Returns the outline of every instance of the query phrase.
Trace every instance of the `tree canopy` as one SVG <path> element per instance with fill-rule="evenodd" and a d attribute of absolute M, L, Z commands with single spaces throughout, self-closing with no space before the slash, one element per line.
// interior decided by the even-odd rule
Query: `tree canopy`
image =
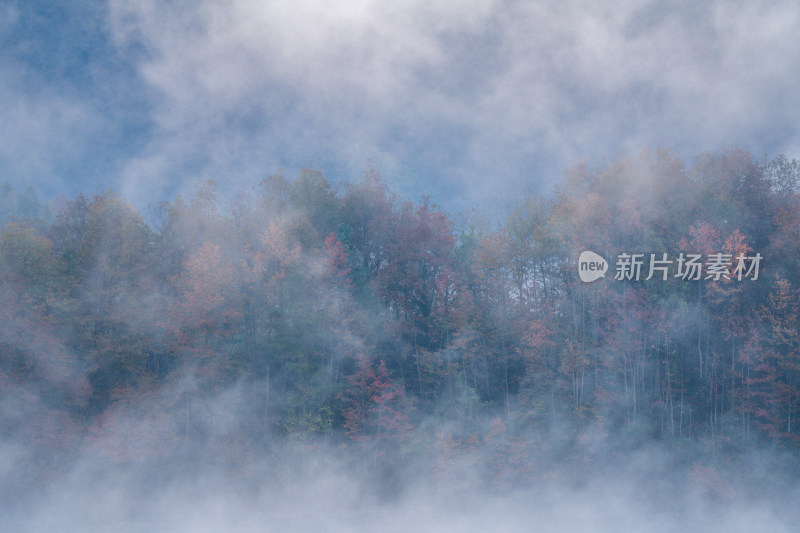
<path fill-rule="evenodd" d="M 237 385 L 244 387 L 242 406 L 227 422 L 227 439 L 253 450 L 277 439 L 336 442 L 362 449 L 365 469 L 378 469 L 405 454 L 421 454 L 442 468 L 470 455 L 478 442 L 489 447 L 497 483 L 536 471 L 537 453 L 528 432 L 568 428 L 560 442 L 587 463 L 597 453 L 579 437 L 590 429 L 634 447 L 639 438 L 675 445 L 689 441 L 706 443 L 713 455 L 737 454 L 765 444 L 798 453 L 800 444 L 800 192 L 796 160 L 758 160 L 740 150 L 700 154 L 689 168 L 665 150 L 590 167 L 574 167 L 551 196 L 523 195 L 500 212 L 451 215 L 425 199 L 414 202 L 395 196 L 373 170 L 358 182 L 335 188 L 317 171 L 303 171 L 293 182 L 277 174 L 223 206 L 211 181 L 199 183 L 192 197 L 158 204 L 152 226 L 122 198 L 112 192 L 62 201 L 51 218 L 35 197 L 4 187 L 0 212 L 0 383 L 41 393 L 45 418 L 20 438 L 58 448 L 65 440 L 87 442 L 114 431 L 113 416 L 123 410 L 139 412 L 160 430 L 146 453 L 156 456 L 175 452 L 181 440 L 202 433 L 216 413 L 210 394 Z M 625 254 L 722 254 L 762 256 L 758 280 L 705 276 L 694 282 L 673 275 L 638 281 L 613 279 L 613 262 L 605 279 L 583 284 L 577 274 L 577 256 L 585 249 L 610 259 Z M 0 425 L 17 427 L 8 413 L 0 413 Z M 192 375 L 192 386 L 174 384 L 184 375 Z"/>

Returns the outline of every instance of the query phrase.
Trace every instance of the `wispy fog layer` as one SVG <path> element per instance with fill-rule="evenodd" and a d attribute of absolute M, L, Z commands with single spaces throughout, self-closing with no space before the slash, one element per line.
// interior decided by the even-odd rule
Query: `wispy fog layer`
<path fill-rule="evenodd" d="M 152 227 L 123 199 L 111 193 L 66 200 L 50 220 L 31 195 L 9 192 L 0 239 L 0 526 L 1 531 L 474 531 L 792 531 L 800 519 L 797 413 L 800 408 L 798 278 L 798 161 L 759 161 L 742 151 L 701 154 L 689 170 L 666 151 L 622 160 L 596 170 L 575 167 L 553 200 L 528 194 L 490 225 L 468 214 L 450 217 L 427 202 L 409 203 L 391 194 L 375 171 L 338 192 L 318 172 L 304 171 L 292 182 L 277 174 L 228 203 L 218 201 L 214 182 L 199 182 L 190 198 L 154 206 Z M 588 246 L 610 258 L 609 250 L 720 250 L 764 253 L 759 278 L 730 279 L 579 280 L 574 259 Z"/>
<path fill-rule="evenodd" d="M 249 165 L 329 166 L 357 174 L 369 158 L 387 176 L 425 181 L 399 184 L 415 194 L 465 189 L 471 201 L 521 178 L 543 180 L 579 160 L 615 156 L 621 151 L 667 145 L 681 153 L 738 144 L 756 153 L 797 153 L 798 141 L 794 127 L 800 58 L 791 38 L 800 12 L 791 1 L 758 6 L 724 2 L 700 5 L 672 2 L 594 4 L 583 2 L 408 2 L 393 6 L 371 1 L 353 1 L 327 6 L 315 1 L 263 3 L 239 0 L 206 3 L 198 10 L 178 2 L 167 7 L 157 2 L 112 2 L 111 17 L 116 38 L 122 46 L 142 45 L 149 52 L 139 63 L 141 75 L 160 95 L 153 117 L 159 131 L 148 149 L 127 168 L 131 188 L 198 163 L 204 176 L 253 173 Z"/>
<path fill-rule="evenodd" d="M 7 45 L 0 66 L 0 116 L 4 126 L 0 168 L 15 184 L 27 182 L 48 193 L 116 188 L 138 203 L 172 197 L 194 178 L 214 178 L 244 186 L 282 168 L 293 174 L 301 167 L 318 168 L 337 181 L 351 180 L 371 162 L 402 192 L 463 206 L 510 189 L 521 180 L 532 180 L 544 191 L 569 167 L 580 161 L 617 157 L 622 152 L 669 147 L 685 158 L 701 151 L 739 146 L 755 154 L 797 156 L 799 58 L 794 36 L 800 11 L 790 0 L 757 5 L 730 1 L 629 3 L 484 1 L 480 2 L 404 2 L 395 6 L 368 0 L 328 3 L 311 0 L 266 3 L 248 0 L 194 2 L 112 1 L 107 3 L 77 2 L 55 7 L 45 2 L 6 2 L 0 14 L 0 39 Z"/>
<path fill-rule="evenodd" d="M 769 463 L 753 461 L 746 473 L 695 469 L 674 468 L 674 461 L 658 450 L 643 450 L 611 466 L 597 468 L 591 473 L 564 473 L 564 465 L 553 464 L 553 470 L 517 488 L 500 491 L 469 485 L 447 490 L 434 486 L 431 471 L 419 470 L 412 462 L 401 465 L 416 477 L 409 476 L 388 495 L 381 487 L 382 480 L 352 474 L 353 458 L 342 457 L 342 453 L 319 446 L 298 450 L 282 450 L 233 468 L 222 466 L 212 458 L 198 461 L 177 458 L 159 466 L 105 463 L 99 455 L 85 451 L 62 474 L 35 490 L 28 490 L 3 505 L 2 531 L 17 532 L 62 531 L 154 532 L 273 531 L 291 532 L 318 531 L 327 532 L 366 531 L 482 532 L 639 531 L 649 533 L 691 531 L 725 532 L 794 531 L 799 517 L 796 503 L 800 493 Z M 17 484 L 18 476 L 6 477 L 3 488 Z M 138 425 L 132 430 L 140 433 L 148 430 Z"/>
<path fill-rule="evenodd" d="M 800 7 L 796 2 L 643 2 L 408 1 L 106 0 L 7 0 L 0 13 L 0 532 L 411 531 L 643 531 L 794 531 L 800 521 L 800 428 L 800 162 L 800 47 L 796 46 Z M 764 260 L 760 278 L 726 279 L 579 282 L 574 260 L 581 252 L 758 255 Z"/>

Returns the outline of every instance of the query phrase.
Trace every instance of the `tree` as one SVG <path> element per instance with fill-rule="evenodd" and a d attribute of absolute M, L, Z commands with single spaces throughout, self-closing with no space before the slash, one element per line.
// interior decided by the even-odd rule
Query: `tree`
<path fill-rule="evenodd" d="M 357 373 L 348 377 L 348 387 L 343 394 L 344 407 L 342 414 L 347 437 L 363 443 L 363 456 L 365 469 L 367 465 L 368 442 L 373 444 L 373 469 L 377 467 L 378 458 L 388 453 L 402 441 L 410 429 L 405 401 L 404 388 L 393 382 L 384 362 L 380 361 L 377 365 L 366 359 L 361 359 Z"/>
<path fill-rule="evenodd" d="M 762 307 L 761 314 L 765 333 L 751 337 L 741 356 L 748 368 L 743 380 L 747 388 L 747 398 L 742 408 L 752 415 L 757 425 L 771 437 L 779 441 L 795 445 L 800 444 L 800 431 L 797 420 L 800 413 L 800 304 L 800 293 L 785 280 L 778 279 L 770 296 L 768 304 Z"/>
<path fill-rule="evenodd" d="M 444 345 L 441 332 L 447 330 L 436 323 L 435 308 L 442 303 L 437 297 L 437 284 L 441 290 L 442 279 L 452 273 L 452 258 L 455 244 L 449 220 L 425 200 L 418 208 L 406 204 L 402 210 L 386 247 L 386 264 L 377 274 L 378 293 L 404 322 L 406 337 L 415 348 L 436 349 Z M 446 290 L 439 295 L 450 295 Z"/>

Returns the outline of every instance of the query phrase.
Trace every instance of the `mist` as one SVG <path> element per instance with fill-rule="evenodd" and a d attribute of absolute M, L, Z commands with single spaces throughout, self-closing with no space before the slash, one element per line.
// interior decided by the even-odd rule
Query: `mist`
<path fill-rule="evenodd" d="M 792 531 L 800 521 L 800 169 L 797 127 L 800 48 L 794 45 L 800 10 L 791 0 L 766 4 L 658 2 L 596 6 L 586 2 L 348 2 L 220 0 L 200 2 L 10 0 L 0 5 L 0 458 L 0 531 L 616 531 Z"/>
<path fill-rule="evenodd" d="M 244 190 L 279 168 L 294 176 L 303 168 L 320 169 L 334 184 L 350 182 L 372 164 L 406 198 L 429 197 L 460 210 L 512 195 L 523 181 L 540 193 L 551 192 L 566 170 L 586 160 L 591 164 L 666 146 L 688 164 L 698 152 L 739 147 L 757 155 L 798 157 L 797 118 L 798 51 L 793 39 L 800 12 L 791 0 L 750 7 L 726 0 L 700 6 L 677 2 L 616 3 L 602 8 L 586 2 L 409 2 L 391 7 L 370 1 L 352 1 L 330 6 L 315 2 L 208 1 L 199 7 L 186 2 L 75 1 L 59 7 L 45 1 L 10 1 L 0 10 L 0 39 L 4 47 L 0 70 L 0 118 L 4 124 L 0 160 L 3 178 L 22 191 L 28 184 L 45 197 L 119 190 L 141 211 L 151 202 L 189 194 L 195 179 L 217 179 L 226 191 Z"/>
<path fill-rule="evenodd" d="M 278 174 L 224 201 L 213 181 L 198 181 L 190 197 L 152 205 L 148 220 L 116 193 L 78 195 L 47 210 L 41 202 L 9 203 L 0 242 L 2 265 L 0 500 L 4 531 L 122 531 L 308 531 L 493 530 L 790 531 L 798 518 L 797 337 L 797 161 L 760 160 L 736 150 L 698 155 L 690 169 L 668 152 L 648 153 L 595 168 L 575 167 L 551 199 L 531 193 L 494 212 L 446 213 L 426 199 L 413 202 L 393 193 L 374 169 L 349 185 L 333 188 L 319 171 L 305 170 L 292 180 Z M 707 261 L 698 280 L 611 276 L 622 268 L 612 257 L 639 252 L 762 255 L 761 270 L 714 275 Z M 586 283 L 578 279 L 578 252 L 590 248 L 611 262 L 609 276 Z"/>

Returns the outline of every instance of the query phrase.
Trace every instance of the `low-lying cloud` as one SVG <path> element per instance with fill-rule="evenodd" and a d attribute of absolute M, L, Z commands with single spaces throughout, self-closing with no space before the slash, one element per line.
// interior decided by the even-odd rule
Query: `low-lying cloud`
<path fill-rule="evenodd" d="M 416 194 L 463 188 L 472 200 L 502 184 L 535 177 L 543 186 L 574 161 L 616 156 L 620 151 L 667 146 L 681 153 L 738 144 L 756 153 L 797 153 L 794 128 L 800 51 L 790 44 L 800 10 L 791 2 L 744 6 L 728 2 L 699 5 L 682 3 L 599 6 L 583 3 L 478 2 L 471 5 L 450 2 L 387 4 L 365 0 L 330 5 L 312 1 L 268 3 L 239 0 L 205 3 L 198 9 L 185 3 L 111 2 L 110 18 L 118 46 L 144 46 L 147 51 L 138 62 L 140 74 L 159 94 L 152 119 L 158 126 L 148 148 L 127 166 L 130 189 L 185 172 L 238 180 L 283 167 L 309 166 L 358 175 L 368 160 Z"/>

